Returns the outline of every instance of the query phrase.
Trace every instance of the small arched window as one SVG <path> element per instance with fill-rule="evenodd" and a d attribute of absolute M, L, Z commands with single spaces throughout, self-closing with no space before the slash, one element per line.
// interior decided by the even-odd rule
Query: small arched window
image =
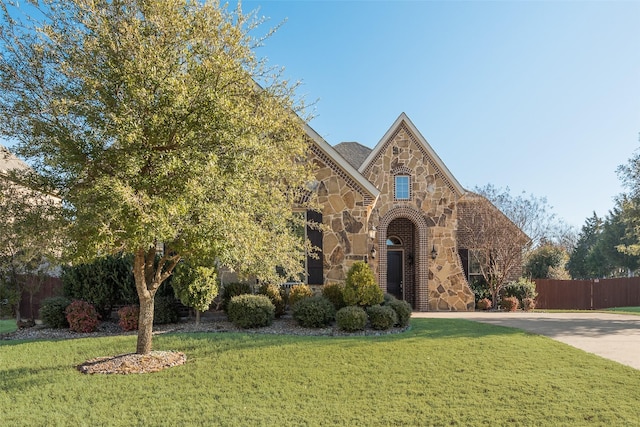
<path fill-rule="evenodd" d="M 387 238 L 386 245 L 389 246 L 400 246 L 402 245 L 402 241 L 398 237 L 394 236 L 391 236 Z"/>

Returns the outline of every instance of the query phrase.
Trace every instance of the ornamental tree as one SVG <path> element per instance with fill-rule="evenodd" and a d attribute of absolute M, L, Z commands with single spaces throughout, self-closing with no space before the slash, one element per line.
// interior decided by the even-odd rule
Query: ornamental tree
<path fill-rule="evenodd" d="M 183 262 L 176 267 L 174 276 L 171 282 L 176 297 L 185 305 L 192 308 L 196 311 L 196 324 L 200 323 L 200 313 L 206 311 L 212 302 L 218 294 L 218 288 L 215 268 L 200 266 L 193 266 Z"/>
<path fill-rule="evenodd" d="M 180 0 L 44 0 L 29 8 L 26 18 L 22 7 L 3 2 L 0 38 L 0 133 L 17 142 L 17 152 L 31 160 L 35 168 L 61 195 L 71 243 L 67 252 L 71 259 L 86 261 L 109 252 L 133 253 L 133 270 L 140 306 L 137 352 L 144 355 L 152 350 L 152 325 L 155 293 L 184 256 L 212 266 L 215 261 L 238 272 L 274 281 L 277 267 L 291 275 L 300 273 L 305 243 L 291 232 L 292 207 L 299 198 L 296 191 L 311 180 L 311 166 L 305 162 L 307 146 L 302 120 L 295 114 L 303 107 L 295 97 L 295 86 L 281 80 L 279 73 L 256 56 L 254 50 L 271 32 L 258 40 L 252 35 L 262 22 L 253 15 L 226 9 L 214 1 Z"/>

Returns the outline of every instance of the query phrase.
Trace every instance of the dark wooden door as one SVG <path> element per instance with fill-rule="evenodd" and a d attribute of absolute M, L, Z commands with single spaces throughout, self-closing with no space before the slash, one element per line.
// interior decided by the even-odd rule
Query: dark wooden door
<path fill-rule="evenodd" d="M 387 251 L 387 292 L 399 299 L 403 299 L 402 284 L 403 286 L 403 270 L 402 266 L 403 256 L 403 251 Z"/>

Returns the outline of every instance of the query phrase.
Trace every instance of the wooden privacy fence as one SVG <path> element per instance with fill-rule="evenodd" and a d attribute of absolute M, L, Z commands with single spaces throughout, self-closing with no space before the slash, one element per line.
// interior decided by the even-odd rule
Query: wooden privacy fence
<path fill-rule="evenodd" d="M 587 280 L 557 280 L 535 279 L 537 294 L 536 309 L 565 309 L 590 310 L 617 307 L 640 306 L 640 276 L 630 278 L 599 279 Z"/>
<path fill-rule="evenodd" d="M 62 295 L 62 282 L 60 278 L 52 277 L 47 277 L 43 279 L 40 279 L 36 276 L 30 276 L 26 278 L 27 280 L 27 288 L 30 288 L 36 291 L 31 295 L 28 291 L 24 291 L 22 294 L 20 306 L 21 317 L 24 319 L 35 319 L 39 318 L 39 311 L 42 301 L 48 298 L 55 296 Z M 38 287 L 38 280 L 43 280 L 42 281 Z"/>

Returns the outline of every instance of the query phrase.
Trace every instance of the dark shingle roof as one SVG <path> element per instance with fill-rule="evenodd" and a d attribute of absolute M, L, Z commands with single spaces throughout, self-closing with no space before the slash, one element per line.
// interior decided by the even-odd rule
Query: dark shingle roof
<path fill-rule="evenodd" d="M 371 152 L 373 150 L 356 142 L 342 142 L 333 147 L 348 163 L 356 169 L 358 169 L 366 159 Z"/>

